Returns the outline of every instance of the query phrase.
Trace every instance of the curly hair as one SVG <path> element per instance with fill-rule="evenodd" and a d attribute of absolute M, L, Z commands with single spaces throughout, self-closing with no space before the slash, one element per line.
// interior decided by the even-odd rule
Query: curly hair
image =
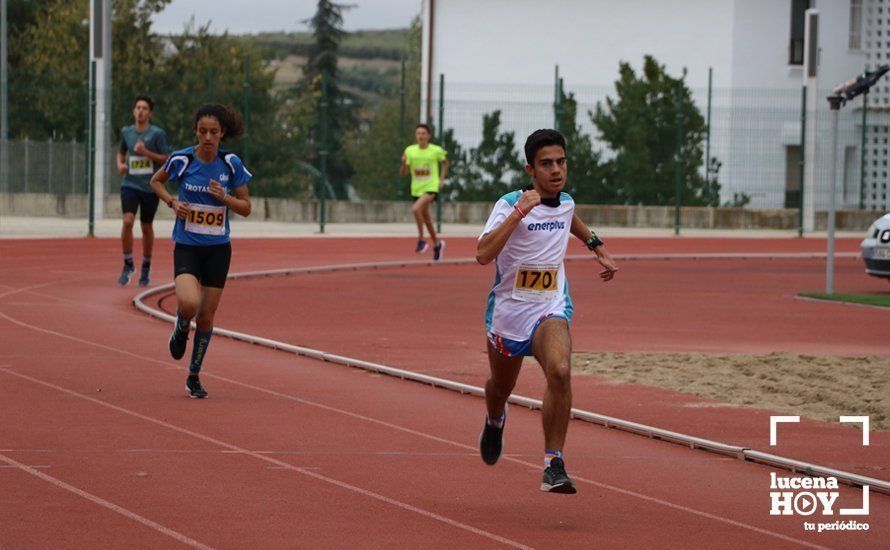
<path fill-rule="evenodd" d="M 223 132 L 222 140 L 237 139 L 242 136 L 244 129 L 242 117 L 238 111 L 231 107 L 220 104 L 212 103 L 203 105 L 195 112 L 193 129 L 197 132 L 197 126 L 200 119 L 209 116 L 217 119 Z"/>

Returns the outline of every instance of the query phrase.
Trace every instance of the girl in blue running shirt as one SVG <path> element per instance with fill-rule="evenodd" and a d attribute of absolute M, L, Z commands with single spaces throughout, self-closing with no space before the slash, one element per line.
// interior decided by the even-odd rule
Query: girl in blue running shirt
<path fill-rule="evenodd" d="M 176 323 L 169 341 L 170 352 L 174 359 L 182 358 L 186 350 L 191 320 L 195 318 L 197 326 L 185 392 L 192 398 L 207 398 L 207 393 L 199 381 L 199 374 L 212 334 L 214 316 L 222 295 L 231 259 L 229 210 L 246 217 L 252 212 L 247 183 L 252 177 L 237 156 L 219 149 L 220 141 L 239 138 L 244 130 L 239 113 L 220 104 L 207 104 L 198 109 L 194 117 L 194 130 L 198 144 L 172 153 L 151 180 L 151 186 L 160 199 L 175 212 L 176 218 L 173 233 L 174 247 L 174 275 L 178 309 Z M 171 196 L 164 186 L 168 181 L 178 183 L 178 197 Z"/>

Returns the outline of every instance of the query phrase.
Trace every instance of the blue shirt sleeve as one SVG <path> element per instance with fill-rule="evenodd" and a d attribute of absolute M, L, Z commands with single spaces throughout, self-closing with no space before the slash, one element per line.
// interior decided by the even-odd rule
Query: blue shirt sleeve
<path fill-rule="evenodd" d="M 233 180 L 230 186 L 233 189 L 237 188 L 248 183 L 252 178 L 252 174 L 244 166 L 241 160 L 236 155 L 232 154 L 226 158 L 233 170 Z"/>
<path fill-rule="evenodd" d="M 176 183 L 179 180 L 187 165 L 187 158 L 185 155 L 174 153 L 166 160 L 162 167 L 162 168 L 168 175 L 168 181 Z"/>

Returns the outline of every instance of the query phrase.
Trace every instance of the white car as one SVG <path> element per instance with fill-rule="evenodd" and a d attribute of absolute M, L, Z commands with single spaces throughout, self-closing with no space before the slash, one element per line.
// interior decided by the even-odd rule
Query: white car
<path fill-rule="evenodd" d="M 861 254 L 866 266 L 866 273 L 873 276 L 882 277 L 890 279 L 890 214 L 886 214 L 874 222 L 869 228 L 866 237 L 861 243 Z"/>

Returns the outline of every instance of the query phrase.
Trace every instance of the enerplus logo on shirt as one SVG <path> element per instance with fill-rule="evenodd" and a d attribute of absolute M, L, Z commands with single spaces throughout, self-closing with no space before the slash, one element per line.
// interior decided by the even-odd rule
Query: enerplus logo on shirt
<path fill-rule="evenodd" d="M 561 221 L 550 221 L 548 222 L 535 222 L 528 224 L 527 231 L 548 231 L 561 230 L 565 228 L 565 222 Z"/>

